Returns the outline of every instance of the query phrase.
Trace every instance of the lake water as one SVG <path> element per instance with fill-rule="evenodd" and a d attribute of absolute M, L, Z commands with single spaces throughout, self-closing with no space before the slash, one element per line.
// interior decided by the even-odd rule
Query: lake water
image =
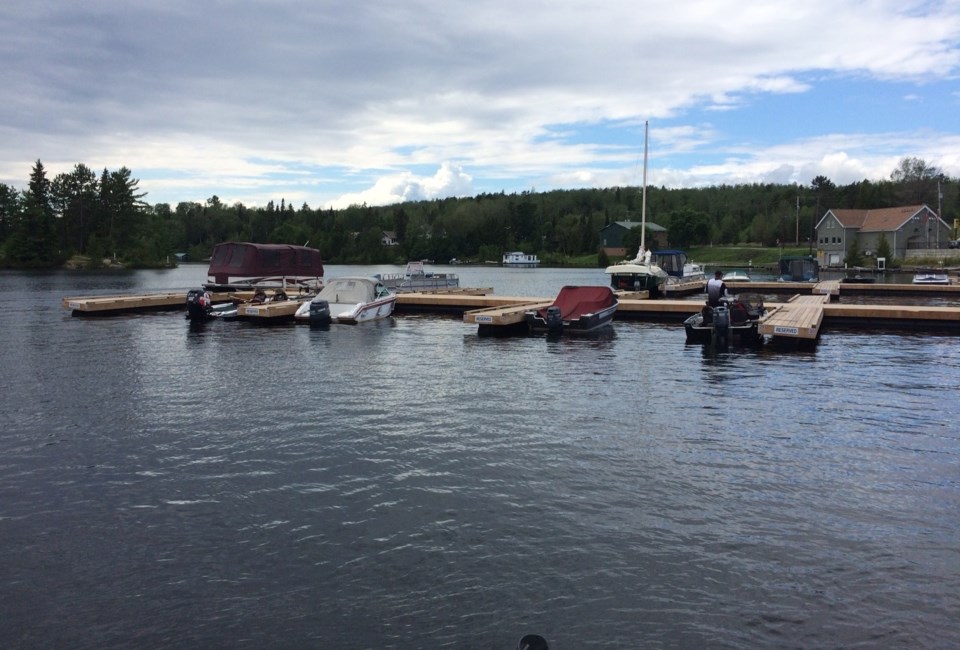
<path fill-rule="evenodd" d="M 204 281 L 204 266 L 185 266 L 175 270 L 110 274 L 0 274 L 2 369 L 0 466 L 0 639 L 4 647 L 118 647 L 514 648 L 522 634 L 539 633 L 555 648 L 850 647 L 948 648 L 960 646 L 960 340 L 954 337 L 827 331 L 815 351 L 754 350 L 719 353 L 684 343 L 683 326 L 616 321 L 607 335 L 582 340 L 482 336 L 458 317 L 402 314 L 386 321 L 324 329 L 217 322 L 191 327 L 180 312 L 75 319 L 59 305 L 63 296 L 189 289 Z M 564 284 L 606 284 L 602 270 L 459 268 L 463 286 L 492 286 L 499 295 L 550 296 Z M 327 275 L 398 270 L 394 267 L 328 267 Z"/>

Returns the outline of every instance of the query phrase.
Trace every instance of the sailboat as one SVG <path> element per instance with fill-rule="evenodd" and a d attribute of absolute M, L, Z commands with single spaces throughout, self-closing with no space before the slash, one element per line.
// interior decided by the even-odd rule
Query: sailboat
<path fill-rule="evenodd" d="M 635 291 L 647 291 L 652 299 L 664 295 L 664 288 L 669 274 L 651 260 L 652 252 L 645 248 L 646 219 L 647 168 L 648 148 L 648 122 L 645 122 L 644 141 L 644 157 L 642 199 L 641 240 L 637 255 L 634 259 L 624 261 L 606 268 L 604 272 L 611 276 L 611 285 L 614 290 Z"/>

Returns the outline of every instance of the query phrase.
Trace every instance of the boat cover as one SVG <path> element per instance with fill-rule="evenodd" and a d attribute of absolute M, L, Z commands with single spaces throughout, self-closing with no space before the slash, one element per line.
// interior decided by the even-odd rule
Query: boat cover
<path fill-rule="evenodd" d="M 377 280 L 373 278 L 361 277 L 342 277 L 328 280 L 325 286 L 313 300 L 325 300 L 332 304 L 352 304 L 373 302 L 377 297 Z"/>
<path fill-rule="evenodd" d="M 594 313 L 611 306 L 617 302 L 616 297 L 610 288 L 605 286 L 563 286 L 552 305 L 560 308 L 562 320 L 569 321 L 578 319 L 585 314 Z M 546 308 L 537 311 L 542 317 L 546 318 Z"/>
<path fill-rule="evenodd" d="M 234 242 L 227 242 L 215 245 L 208 270 L 208 275 L 218 283 L 227 283 L 231 277 L 300 277 L 323 278 L 323 266 L 320 252 L 316 249 L 295 245 Z"/>

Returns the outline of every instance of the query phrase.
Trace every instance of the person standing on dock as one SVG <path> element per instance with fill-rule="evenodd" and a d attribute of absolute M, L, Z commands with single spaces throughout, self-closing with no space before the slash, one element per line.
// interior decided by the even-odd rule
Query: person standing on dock
<path fill-rule="evenodd" d="M 719 306 L 721 297 L 727 295 L 727 289 L 725 284 L 722 279 L 722 274 L 720 270 L 715 271 L 714 278 L 710 279 L 707 284 L 708 304 L 712 307 Z"/>

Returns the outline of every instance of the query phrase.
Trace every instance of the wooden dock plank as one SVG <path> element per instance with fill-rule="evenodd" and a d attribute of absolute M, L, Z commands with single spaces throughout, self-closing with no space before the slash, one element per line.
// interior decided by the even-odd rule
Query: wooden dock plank
<path fill-rule="evenodd" d="M 291 300 L 286 301 L 262 303 L 258 304 L 246 303 L 239 305 L 237 315 L 242 318 L 246 318 L 264 320 L 287 318 L 293 317 L 296 311 L 303 301 Z"/>
<path fill-rule="evenodd" d="M 817 339 L 824 314 L 824 303 L 829 301 L 829 294 L 801 296 L 794 296 L 789 302 L 769 311 L 760 324 L 758 330 L 760 334 L 774 336 L 805 339 Z"/>
<path fill-rule="evenodd" d="M 69 297 L 62 299 L 62 306 L 76 313 L 90 313 L 137 310 L 186 306 L 186 293 L 173 292 L 175 293 L 165 293 L 125 296 L 121 295 L 105 296 Z"/>
<path fill-rule="evenodd" d="M 840 280 L 832 280 L 830 281 L 822 281 L 815 284 L 813 288 L 813 294 L 823 294 L 831 296 L 840 296 Z"/>
<path fill-rule="evenodd" d="M 525 320 L 525 312 L 544 308 L 552 304 L 552 301 L 541 301 L 522 304 L 517 304 L 473 310 L 464 313 L 463 317 L 464 323 L 483 325 L 505 326 L 519 324 Z"/>

